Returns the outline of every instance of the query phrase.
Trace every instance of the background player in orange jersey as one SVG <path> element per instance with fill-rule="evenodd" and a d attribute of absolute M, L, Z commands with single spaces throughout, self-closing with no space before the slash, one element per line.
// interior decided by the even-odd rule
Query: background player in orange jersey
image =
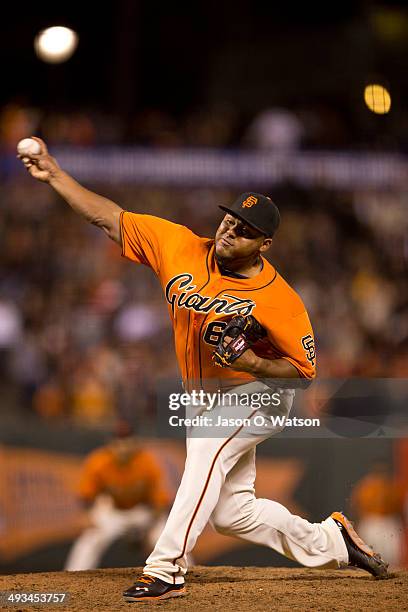
<path fill-rule="evenodd" d="M 257 193 L 243 193 L 231 207 L 221 207 L 226 213 L 214 239 L 198 237 L 187 228 L 156 217 L 123 211 L 117 204 L 84 188 L 59 168 L 42 141 L 38 139 L 42 153 L 24 158 L 23 162 L 32 176 L 51 185 L 75 211 L 100 228 L 122 247 L 122 254 L 134 262 L 150 266 L 159 278 L 166 298 L 174 330 L 176 352 L 185 388 L 190 391 L 210 389 L 233 390 L 237 399 L 232 405 L 224 404 L 222 394 L 210 411 L 206 402 L 192 407 L 192 414 L 207 416 L 206 424 L 188 427 L 185 471 L 166 525 L 146 563 L 143 574 L 124 594 L 126 601 L 146 601 L 178 596 L 185 593 L 184 581 L 188 556 L 208 521 L 220 532 L 265 545 L 308 567 L 337 567 L 348 564 L 360 567 L 379 577 L 386 576 L 387 566 L 358 536 L 345 516 L 337 511 L 320 523 L 313 523 L 292 514 L 278 502 L 255 498 L 255 446 L 282 429 L 272 422 L 271 415 L 288 416 L 293 402 L 294 390 L 300 380 L 311 380 L 315 375 L 315 354 L 312 328 L 302 300 L 262 255 L 272 245 L 272 238 L 279 224 L 279 211 L 269 198 Z M 244 353 L 229 368 L 217 368 L 211 357 L 227 321 L 237 314 L 255 316 L 266 332 L 266 337 Z M 293 384 L 273 383 L 274 379 L 291 379 Z M 240 402 L 243 397 L 257 398 L 257 403 Z M 259 405 L 258 401 L 261 395 L 271 399 Z M 226 416 L 228 425 L 217 425 Z"/>
<path fill-rule="evenodd" d="M 113 542 L 124 535 L 135 535 L 137 540 L 147 546 L 154 544 L 164 525 L 166 513 L 171 501 L 164 472 L 156 458 L 132 433 L 130 429 L 121 423 L 118 427 L 115 436 L 110 443 L 93 451 L 86 459 L 81 474 L 78 489 L 78 494 L 81 500 L 89 509 L 89 525 L 80 535 L 73 545 L 66 562 L 65 569 L 70 571 L 85 570 L 97 568 L 104 553 Z"/>
<path fill-rule="evenodd" d="M 376 461 L 369 471 L 355 484 L 351 496 L 351 504 L 353 513 L 356 517 L 359 531 L 368 542 L 379 552 L 386 557 L 391 567 L 398 568 L 401 562 L 403 527 L 402 519 L 404 507 L 403 490 L 399 482 L 394 479 L 387 463 L 382 461 Z"/>

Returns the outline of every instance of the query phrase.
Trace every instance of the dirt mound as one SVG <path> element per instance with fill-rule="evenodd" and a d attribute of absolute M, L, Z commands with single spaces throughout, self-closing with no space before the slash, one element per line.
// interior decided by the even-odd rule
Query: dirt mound
<path fill-rule="evenodd" d="M 348 570 L 329 571 L 325 570 L 237 567 L 195 567 L 188 573 L 187 596 L 158 602 L 169 610 L 202 612 L 226 610 L 233 608 L 239 612 L 279 610 L 297 611 L 319 610 L 323 611 L 366 610 L 408 610 L 408 572 L 397 572 L 388 580 L 376 581 L 364 572 Z M 83 572 L 61 572 L 0 576 L 0 590 L 29 593 L 69 593 L 69 597 L 64 604 L 2 604 L 1 610 L 19 610 L 23 611 L 40 610 L 80 612 L 91 610 L 115 612 L 149 606 L 150 604 L 132 604 L 124 602 L 121 595 L 122 591 L 130 585 L 141 569 L 105 569 Z"/>

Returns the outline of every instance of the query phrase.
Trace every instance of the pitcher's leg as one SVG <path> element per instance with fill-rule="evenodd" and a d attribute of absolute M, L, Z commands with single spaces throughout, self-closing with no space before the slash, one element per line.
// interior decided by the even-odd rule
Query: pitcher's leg
<path fill-rule="evenodd" d="M 329 518 L 321 523 L 312 523 L 298 516 L 292 514 L 281 504 L 275 501 L 255 498 L 253 483 L 255 478 L 255 447 L 243 455 L 227 476 L 221 491 L 218 503 L 211 517 L 211 521 L 216 530 L 224 534 L 238 536 L 253 543 L 265 545 L 290 558 L 308 567 L 339 567 L 339 563 L 347 563 L 348 556 L 342 535 L 333 520 Z"/>
<path fill-rule="evenodd" d="M 227 473 L 238 459 L 240 455 L 246 452 L 255 442 L 248 438 L 237 438 L 233 436 L 227 439 L 213 438 L 191 438 L 188 443 L 187 458 L 184 474 L 172 508 L 163 531 L 160 536 L 152 553 L 147 560 L 144 572 L 168 582 L 179 584 L 184 582 L 184 576 L 187 571 L 187 556 L 193 548 L 198 537 L 206 525 L 212 512 L 218 501 L 219 495 Z"/>

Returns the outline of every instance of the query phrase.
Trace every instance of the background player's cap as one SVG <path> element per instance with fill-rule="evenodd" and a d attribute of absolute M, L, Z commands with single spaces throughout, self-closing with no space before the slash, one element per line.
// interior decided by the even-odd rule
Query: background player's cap
<path fill-rule="evenodd" d="M 253 192 L 247 192 L 240 195 L 230 207 L 220 205 L 219 208 L 226 212 L 231 214 L 253 227 L 267 236 L 272 237 L 280 223 L 280 214 L 278 208 L 270 198 L 261 194 Z"/>
<path fill-rule="evenodd" d="M 112 429 L 112 437 L 124 439 L 124 438 L 133 437 L 135 434 L 135 429 L 132 424 L 128 421 L 124 419 L 119 419 L 114 425 Z"/>

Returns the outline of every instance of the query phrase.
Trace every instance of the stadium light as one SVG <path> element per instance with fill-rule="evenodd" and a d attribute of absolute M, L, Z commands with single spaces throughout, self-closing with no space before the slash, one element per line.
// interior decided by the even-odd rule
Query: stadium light
<path fill-rule="evenodd" d="M 67 60 L 73 55 L 78 43 L 78 36 L 76 32 L 68 28 L 60 26 L 54 26 L 41 31 L 35 36 L 34 45 L 35 51 L 38 57 L 43 61 L 49 63 L 61 63 Z"/>
<path fill-rule="evenodd" d="M 373 113 L 378 114 L 384 114 L 388 113 L 391 107 L 391 98 L 390 94 L 387 89 L 383 86 L 378 84 L 370 84 L 365 87 L 364 94 L 364 99 L 367 106 Z"/>

